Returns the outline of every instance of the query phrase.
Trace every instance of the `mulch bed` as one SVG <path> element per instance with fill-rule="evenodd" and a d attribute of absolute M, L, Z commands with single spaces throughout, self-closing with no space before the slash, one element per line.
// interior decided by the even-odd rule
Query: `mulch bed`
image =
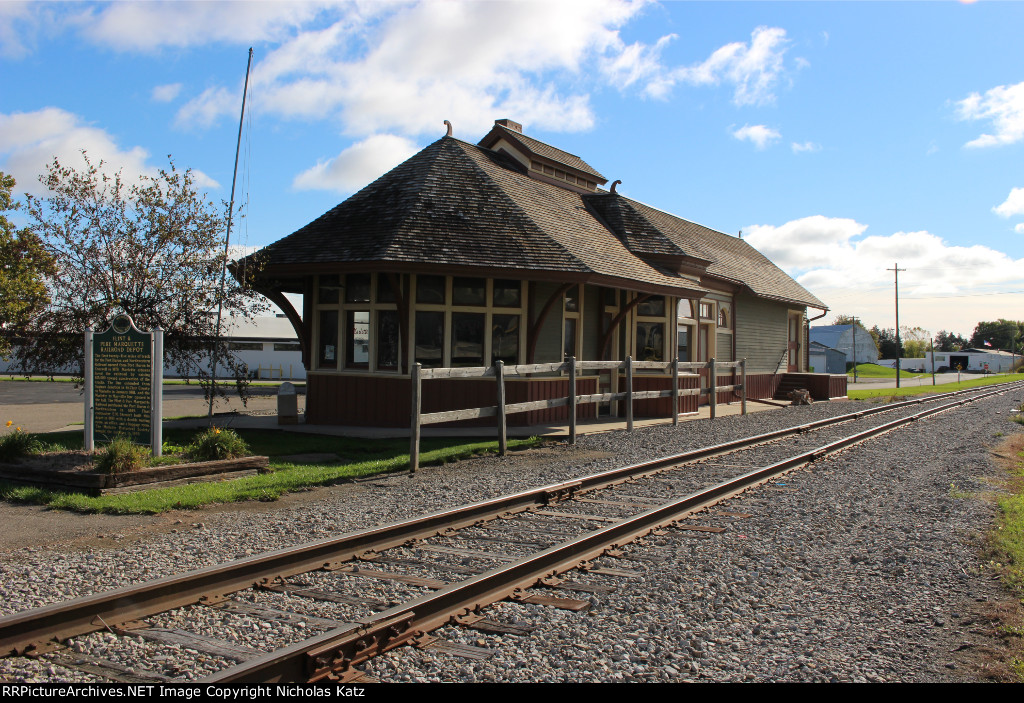
<path fill-rule="evenodd" d="M 218 480 L 270 472 L 268 456 L 253 456 L 234 459 L 155 466 L 120 474 L 108 474 L 95 471 L 91 454 L 82 450 L 50 453 L 26 457 L 15 463 L 0 463 L 0 480 L 4 480 L 43 487 L 49 490 L 83 492 L 100 495 L 147 489 L 200 481 Z"/>

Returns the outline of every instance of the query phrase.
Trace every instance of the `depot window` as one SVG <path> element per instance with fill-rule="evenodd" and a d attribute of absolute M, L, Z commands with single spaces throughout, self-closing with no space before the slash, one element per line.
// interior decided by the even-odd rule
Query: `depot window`
<path fill-rule="evenodd" d="M 518 364 L 522 341 L 523 287 L 522 282 L 510 279 L 491 279 L 474 277 L 417 275 L 415 284 L 416 296 L 413 318 L 414 360 L 425 367 L 478 367 L 489 366 L 500 360 L 507 364 Z"/>

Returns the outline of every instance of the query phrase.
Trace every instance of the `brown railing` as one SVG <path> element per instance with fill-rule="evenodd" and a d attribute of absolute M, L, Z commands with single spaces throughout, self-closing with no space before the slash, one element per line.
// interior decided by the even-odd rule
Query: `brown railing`
<path fill-rule="evenodd" d="M 489 367 L 441 368 L 423 369 L 418 362 L 411 367 L 411 409 L 410 464 L 413 473 L 418 469 L 421 426 L 497 415 L 499 454 L 504 455 L 507 450 L 507 414 L 569 406 L 570 443 L 575 443 L 577 434 L 577 405 L 582 404 L 621 401 L 625 402 L 626 430 L 633 430 L 633 402 L 639 399 L 671 398 L 673 424 L 678 424 L 680 397 L 708 395 L 711 417 L 715 419 L 719 392 L 739 392 L 743 414 L 746 414 L 746 361 L 717 363 L 713 358 L 707 362 L 638 362 L 629 357 L 624 361 L 578 361 L 573 357 L 568 362 L 506 366 L 500 361 Z M 496 405 L 445 411 L 425 414 L 421 412 L 423 380 L 446 378 L 480 378 L 493 377 L 496 381 Z M 568 373 L 569 395 L 563 397 L 507 404 L 505 400 L 505 377 L 524 376 L 537 373 Z M 620 392 L 577 395 L 577 376 L 579 371 L 625 370 L 625 390 Z M 672 388 L 668 390 L 633 391 L 633 370 L 660 371 L 672 375 Z M 717 385 L 717 371 L 722 368 L 740 369 L 740 384 Z M 707 369 L 708 387 L 679 388 L 679 376 L 701 377 L 700 371 Z"/>

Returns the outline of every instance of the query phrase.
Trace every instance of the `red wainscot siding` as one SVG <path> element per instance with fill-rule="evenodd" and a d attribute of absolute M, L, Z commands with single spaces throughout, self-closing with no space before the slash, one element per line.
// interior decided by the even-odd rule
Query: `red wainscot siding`
<path fill-rule="evenodd" d="M 779 374 L 761 373 L 749 373 L 746 375 L 747 399 L 768 399 L 772 398 L 780 382 Z M 731 370 L 727 373 L 716 373 L 716 382 L 718 387 L 725 386 L 738 385 L 742 383 L 742 375 L 737 371 L 734 376 Z M 718 404 L 724 404 L 741 401 L 740 390 L 716 391 L 716 399 Z M 702 381 L 702 387 L 707 386 L 709 377 L 709 370 L 700 370 Z M 709 405 L 709 395 L 705 393 L 700 396 L 700 405 Z"/>
<path fill-rule="evenodd" d="M 751 399 L 771 399 L 779 383 L 779 374 L 747 374 L 747 397 Z M 634 404 L 634 417 L 671 417 L 671 398 L 637 400 Z M 634 391 L 659 390 L 671 390 L 671 376 L 647 375 L 634 375 Z M 684 396 L 679 399 L 679 413 L 696 412 L 698 408 L 697 396 Z M 718 391 L 716 395 L 718 404 L 723 404 L 740 401 L 740 391 Z M 738 372 L 735 377 L 731 372 L 717 375 L 718 386 L 739 385 L 741 376 Z M 680 390 L 698 387 L 698 374 L 680 376 Z M 701 387 L 707 387 L 709 370 L 699 370 Z M 699 405 L 708 405 L 708 394 L 700 395 Z M 625 417 L 625 408 L 624 403 L 620 403 L 619 417 Z M 625 378 L 623 374 L 620 378 L 620 388 L 625 389 Z"/>
<path fill-rule="evenodd" d="M 306 422 L 312 424 L 393 427 L 408 427 L 410 423 L 411 382 L 408 377 L 400 377 L 322 374 L 313 373 L 307 377 Z M 496 404 L 496 382 L 492 379 L 457 379 L 429 379 L 422 382 L 422 413 L 428 413 L 460 409 L 492 406 Z M 568 396 L 568 378 L 506 379 L 506 404 Z M 568 407 L 509 414 L 507 423 L 512 426 L 524 426 L 568 421 Z M 596 376 L 577 379 L 577 394 L 596 394 Z M 431 426 L 495 426 L 495 418 L 489 417 Z M 596 417 L 595 405 L 589 404 L 578 406 L 577 417 L 581 419 Z"/>
<path fill-rule="evenodd" d="M 840 398 L 848 396 L 848 377 L 844 374 L 838 374 L 829 376 L 829 398 Z"/>
<path fill-rule="evenodd" d="M 753 399 L 773 399 L 781 380 L 781 374 L 762 373 L 754 374 L 747 373 L 747 387 L 748 385 L 747 397 Z"/>
<path fill-rule="evenodd" d="M 835 397 L 842 397 L 846 395 L 846 375 L 839 375 L 810 373 L 785 373 L 781 383 L 787 387 L 796 387 L 808 390 L 813 400 L 828 400 Z"/>
<path fill-rule="evenodd" d="M 671 418 L 672 398 L 661 398 L 634 400 L 633 417 L 664 418 Z M 666 376 L 661 375 L 635 374 L 633 378 L 634 392 L 671 390 L 671 375 Z M 688 395 L 679 397 L 679 413 L 689 413 L 696 412 L 698 407 L 698 400 L 696 395 Z M 679 382 L 679 390 L 698 388 L 699 378 L 696 374 L 692 375 L 687 374 L 680 377 Z M 626 416 L 625 401 L 620 401 L 618 414 L 621 418 Z M 620 391 L 625 391 L 625 375 L 620 375 Z"/>

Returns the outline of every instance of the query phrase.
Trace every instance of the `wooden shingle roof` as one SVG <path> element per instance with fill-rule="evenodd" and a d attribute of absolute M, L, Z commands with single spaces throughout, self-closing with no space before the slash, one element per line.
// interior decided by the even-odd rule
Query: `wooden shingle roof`
<path fill-rule="evenodd" d="M 581 193 L 530 177 L 524 166 L 508 155 L 450 137 L 443 137 L 301 229 L 254 254 L 264 280 L 285 279 L 320 272 L 375 269 L 401 271 L 493 272 L 494 276 L 586 282 L 648 293 L 698 297 L 709 291 L 691 278 L 679 274 L 664 262 L 675 255 L 706 263 L 708 276 L 749 288 L 757 296 L 825 309 L 823 304 L 744 241 L 675 217 L 615 193 Z M 590 173 L 599 174 L 580 160 Z"/>
<path fill-rule="evenodd" d="M 446 136 L 426 148 L 311 223 L 253 255 L 261 264 L 264 278 L 327 270 L 328 265 L 392 264 L 394 270 L 436 271 L 441 268 L 484 269 L 520 273 L 523 278 L 550 278 L 587 281 L 638 291 L 693 296 L 705 290 L 690 280 L 663 273 L 640 260 L 583 208 L 579 194 L 529 178 L 520 165 L 510 157 Z"/>
<path fill-rule="evenodd" d="M 636 211 L 687 254 L 709 260 L 707 272 L 712 276 L 742 285 L 759 297 L 804 305 L 824 310 L 828 309 L 826 305 L 771 262 L 768 258 L 741 239 L 680 218 L 639 202 L 626 199 Z"/>
<path fill-rule="evenodd" d="M 593 176 L 602 183 L 608 181 L 605 177 L 579 157 L 534 139 L 500 124 L 496 124 L 493 129 L 510 141 L 519 143 L 529 152 L 544 157 L 553 161 Z"/>

